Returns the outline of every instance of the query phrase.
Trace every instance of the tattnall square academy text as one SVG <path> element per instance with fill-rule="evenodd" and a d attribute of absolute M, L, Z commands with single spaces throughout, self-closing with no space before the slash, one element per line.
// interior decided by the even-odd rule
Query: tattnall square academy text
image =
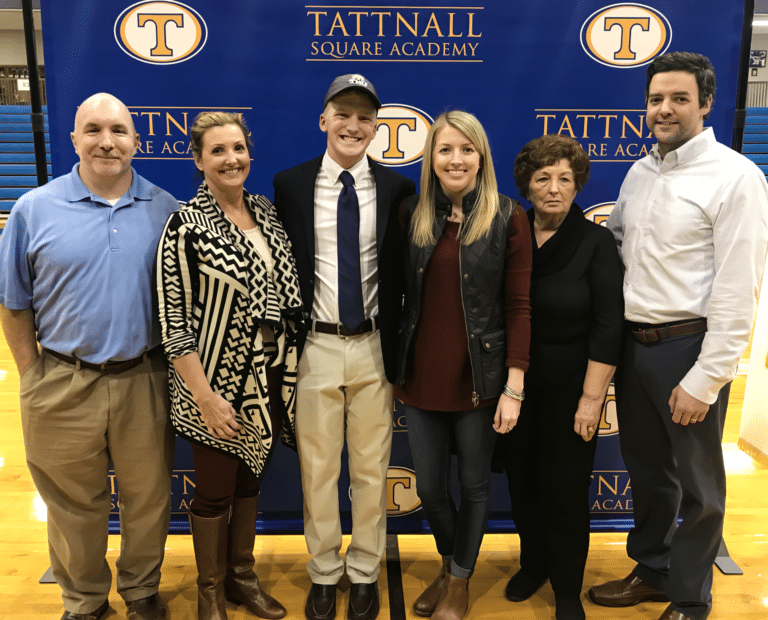
<path fill-rule="evenodd" d="M 645 122 L 645 110 L 587 109 L 582 110 L 558 109 L 540 109 L 535 110 L 535 120 L 542 134 L 561 134 L 578 140 L 593 163 L 603 161 L 611 162 L 632 161 L 638 160 L 648 154 L 654 142 L 654 136 L 647 128 Z"/>
<path fill-rule="evenodd" d="M 482 62 L 478 49 L 482 35 L 478 25 L 478 17 L 481 7 L 468 11 L 457 8 L 435 8 L 429 11 L 388 9 L 374 10 L 370 7 L 344 7 L 343 11 L 335 7 L 306 6 L 307 14 L 312 33 L 307 61 L 357 60 Z"/>
<path fill-rule="evenodd" d="M 252 109 L 251 107 L 235 107 L 215 108 L 203 106 L 180 106 L 169 109 L 165 107 L 154 108 L 145 106 L 141 107 L 127 105 L 129 111 L 133 118 L 136 129 L 141 139 L 135 159 L 192 159 L 192 152 L 189 137 L 189 128 L 199 112 L 214 109 L 239 115 Z"/>

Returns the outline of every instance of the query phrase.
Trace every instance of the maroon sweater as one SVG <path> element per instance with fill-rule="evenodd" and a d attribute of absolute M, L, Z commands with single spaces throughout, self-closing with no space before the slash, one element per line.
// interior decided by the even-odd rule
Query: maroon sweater
<path fill-rule="evenodd" d="M 474 389 L 461 291 L 459 259 L 458 223 L 447 222 L 445 229 L 425 270 L 420 318 L 413 337 L 412 352 L 403 386 L 395 385 L 394 396 L 407 404 L 428 410 L 443 411 L 459 411 L 473 409 L 472 394 Z M 529 298 L 532 248 L 530 230 L 526 214 L 518 205 L 511 216 L 506 250 L 504 304 L 507 333 L 507 366 L 528 370 L 530 335 L 530 307 Z M 399 212 L 401 229 L 408 234 L 404 202 Z M 493 405 L 495 398 L 480 401 L 479 406 Z"/>

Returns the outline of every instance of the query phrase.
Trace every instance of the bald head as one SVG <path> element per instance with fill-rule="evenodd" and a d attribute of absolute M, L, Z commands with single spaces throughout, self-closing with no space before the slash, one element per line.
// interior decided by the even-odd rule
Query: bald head
<path fill-rule="evenodd" d="M 74 131 L 77 131 L 78 125 L 83 123 L 83 119 L 96 110 L 110 110 L 114 116 L 123 117 L 131 133 L 136 133 L 131 114 L 121 100 L 110 94 L 102 92 L 92 95 L 83 101 L 78 108 L 75 118 Z"/>
<path fill-rule="evenodd" d="M 105 93 L 98 93 L 88 98 L 81 104 L 76 113 L 74 127 L 71 137 L 75 150 L 80 159 L 79 174 L 85 185 L 92 191 L 105 198 L 118 197 L 127 190 L 132 180 L 131 161 L 139 145 L 139 137 L 135 130 L 130 112 L 122 102 L 112 95 Z"/>

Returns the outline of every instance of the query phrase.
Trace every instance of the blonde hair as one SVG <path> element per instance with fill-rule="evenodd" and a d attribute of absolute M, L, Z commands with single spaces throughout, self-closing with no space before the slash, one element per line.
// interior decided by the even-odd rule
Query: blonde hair
<path fill-rule="evenodd" d="M 433 153 L 438 133 L 447 126 L 451 126 L 463 133 L 475 147 L 480 156 L 480 167 L 476 182 L 477 196 L 475 204 L 460 230 L 462 245 L 469 245 L 486 236 L 499 209 L 498 189 L 487 136 L 481 124 L 475 116 L 467 112 L 456 110 L 441 114 L 430 127 L 425 143 L 421 175 L 421 193 L 413 215 L 410 228 L 413 241 L 416 246 L 422 247 L 436 243 L 433 232 L 436 193 L 439 182 L 433 170 Z"/>
<path fill-rule="evenodd" d="M 241 129 L 248 149 L 250 154 L 250 149 L 253 145 L 249 136 L 249 131 L 241 115 L 232 113 L 213 111 L 206 111 L 198 113 L 190 130 L 190 139 L 191 147 L 195 160 L 199 161 L 202 155 L 204 136 L 207 131 L 214 127 L 230 125 L 235 125 Z"/>

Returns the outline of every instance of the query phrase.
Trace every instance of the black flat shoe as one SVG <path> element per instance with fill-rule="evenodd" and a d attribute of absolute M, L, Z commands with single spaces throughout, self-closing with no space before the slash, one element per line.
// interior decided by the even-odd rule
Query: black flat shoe
<path fill-rule="evenodd" d="M 585 612 L 581 600 L 578 598 L 564 597 L 557 597 L 556 595 L 555 600 L 556 611 L 555 616 L 556 620 L 585 620 Z"/>
<path fill-rule="evenodd" d="M 547 580 L 548 576 L 545 574 L 531 572 L 521 569 L 514 575 L 510 579 L 505 589 L 505 595 L 507 599 L 513 602 L 521 602 L 526 600 L 532 596 Z"/>

